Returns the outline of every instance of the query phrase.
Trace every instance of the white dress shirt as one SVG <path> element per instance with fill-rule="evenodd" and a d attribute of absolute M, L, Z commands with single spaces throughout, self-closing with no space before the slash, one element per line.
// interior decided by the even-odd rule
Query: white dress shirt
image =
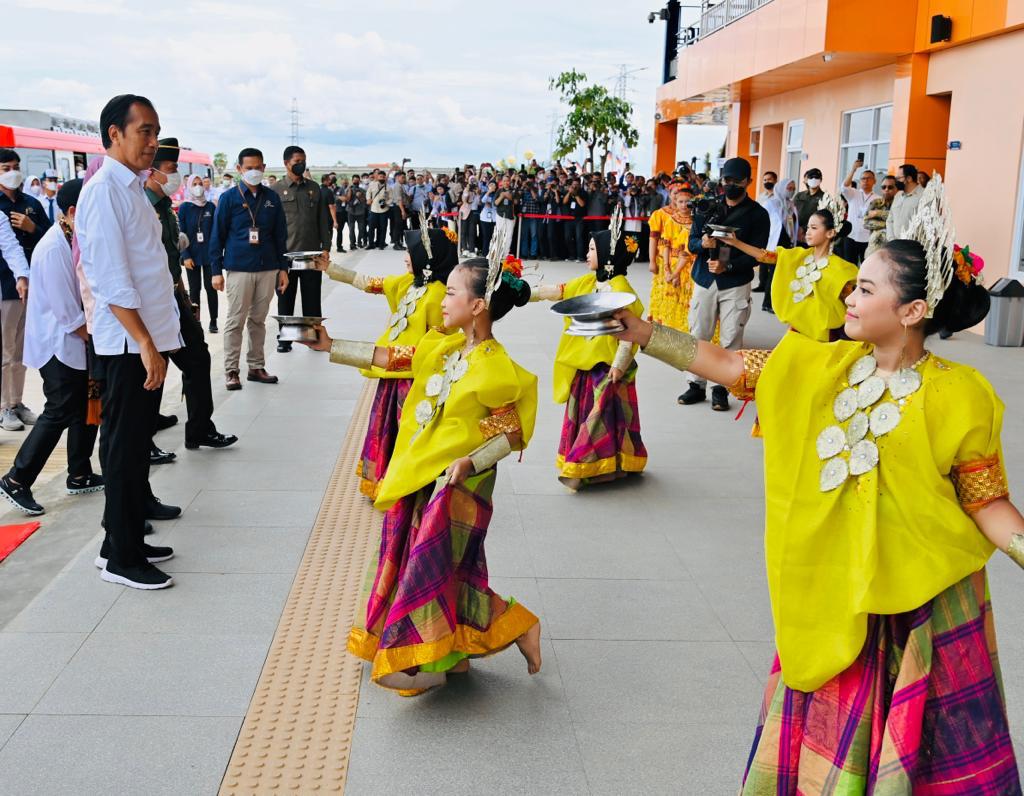
<path fill-rule="evenodd" d="M 52 197 L 48 197 L 42 190 L 39 195 L 35 197 L 43 207 L 44 214 L 47 219 L 55 223 L 62 215 L 56 201 L 56 194 Z M 52 220 L 50 216 L 51 204 L 53 213 Z"/>
<path fill-rule="evenodd" d="M 27 301 L 23 363 L 33 368 L 42 368 L 53 356 L 69 367 L 78 370 L 86 370 L 86 342 L 73 332 L 86 324 L 81 295 L 71 253 L 71 247 L 59 224 L 55 224 L 42 236 L 33 253 L 31 288 Z"/>
<path fill-rule="evenodd" d="M 0 212 L 0 254 L 3 258 L 14 275 L 16 279 L 22 277 L 29 278 L 29 264 L 22 248 L 14 232 L 6 213 Z"/>
<path fill-rule="evenodd" d="M 178 309 L 166 254 L 161 239 L 161 225 L 151 203 L 145 194 L 139 175 L 109 155 L 101 167 L 83 188 L 77 205 L 75 226 L 83 270 L 95 300 L 92 327 L 93 342 L 96 353 L 102 355 L 138 354 L 141 349 L 110 309 L 111 305 L 137 310 L 157 349 L 164 353 L 182 347 Z"/>
<path fill-rule="evenodd" d="M 851 224 L 850 238 L 859 243 L 868 243 L 870 232 L 864 227 L 864 219 L 868 204 L 875 194 L 870 192 L 866 193 L 859 188 L 849 187 L 842 187 L 842 195 L 846 198 L 848 205 L 848 212 L 847 219 Z"/>

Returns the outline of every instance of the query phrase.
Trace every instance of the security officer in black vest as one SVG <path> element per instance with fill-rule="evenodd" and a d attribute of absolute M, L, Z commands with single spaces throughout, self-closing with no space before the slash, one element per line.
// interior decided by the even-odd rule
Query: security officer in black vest
<path fill-rule="evenodd" d="M 184 346 L 170 354 L 170 358 L 181 371 L 188 415 L 185 427 L 185 443 L 188 450 L 201 447 L 224 448 L 237 442 L 237 436 L 220 434 L 212 421 L 213 405 L 211 378 L 211 359 L 201 326 L 195 316 L 182 279 L 181 250 L 181 232 L 170 199 L 182 182 L 178 173 L 179 146 L 176 138 L 160 139 L 153 165 L 153 171 L 146 181 L 145 189 L 161 223 L 163 244 L 167 254 L 169 268 L 174 284 Z"/>

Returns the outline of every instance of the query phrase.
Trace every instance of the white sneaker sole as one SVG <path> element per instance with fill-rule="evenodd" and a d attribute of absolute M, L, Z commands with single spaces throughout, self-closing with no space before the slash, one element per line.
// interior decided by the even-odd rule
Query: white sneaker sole
<path fill-rule="evenodd" d="M 45 513 L 45 509 L 39 510 L 35 510 L 27 509 L 15 501 L 9 494 L 2 490 L 0 490 L 0 496 L 9 503 L 25 515 L 28 516 L 40 516 Z"/>
<path fill-rule="evenodd" d="M 165 582 L 158 584 L 145 584 L 133 581 L 128 578 L 110 573 L 105 569 L 101 571 L 101 579 L 105 581 L 141 590 L 159 590 L 173 586 L 173 578 L 169 577 Z"/>
<path fill-rule="evenodd" d="M 65 492 L 69 495 L 79 495 L 99 492 L 104 490 L 104 485 L 82 488 L 67 488 Z"/>
<path fill-rule="evenodd" d="M 3 425 L 0 425 L 0 429 L 13 432 L 17 431 L 21 431 L 25 428 L 24 424 L 13 425 L 11 424 L 7 424 Z"/>
<path fill-rule="evenodd" d="M 173 558 L 175 554 L 171 553 L 171 555 L 155 557 L 147 557 L 148 563 L 153 564 L 161 563 L 169 560 Z M 98 556 L 94 560 L 94 564 L 98 569 L 105 570 L 108 559 Z"/>

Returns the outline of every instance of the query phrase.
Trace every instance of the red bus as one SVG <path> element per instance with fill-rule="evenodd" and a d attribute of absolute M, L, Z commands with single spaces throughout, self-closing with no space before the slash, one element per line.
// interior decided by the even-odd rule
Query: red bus
<path fill-rule="evenodd" d="M 23 174 L 41 177 L 44 170 L 55 169 L 61 182 L 73 179 L 80 170 L 84 170 L 92 159 L 105 153 L 99 137 L 25 127 L 0 125 L 0 147 L 14 149 L 21 157 L 21 170 Z M 198 174 L 213 178 L 212 160 L 208 154 L 182 148 L 179 160 L 179 170 L 183 176 Z"/>

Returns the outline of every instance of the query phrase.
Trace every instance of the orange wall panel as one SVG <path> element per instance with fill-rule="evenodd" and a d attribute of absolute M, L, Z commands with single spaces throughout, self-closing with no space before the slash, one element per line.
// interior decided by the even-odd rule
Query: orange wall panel
<path fill-rule="evenodd" d="M 770 70 L 778 63 L 779 53 L 780 27 L 780 13 L 781 7 L 778 2 L 770 2 L 759 11 L 760 18 L 759 23 L 755 31 L 754 68 L 754 74 Z"/>

